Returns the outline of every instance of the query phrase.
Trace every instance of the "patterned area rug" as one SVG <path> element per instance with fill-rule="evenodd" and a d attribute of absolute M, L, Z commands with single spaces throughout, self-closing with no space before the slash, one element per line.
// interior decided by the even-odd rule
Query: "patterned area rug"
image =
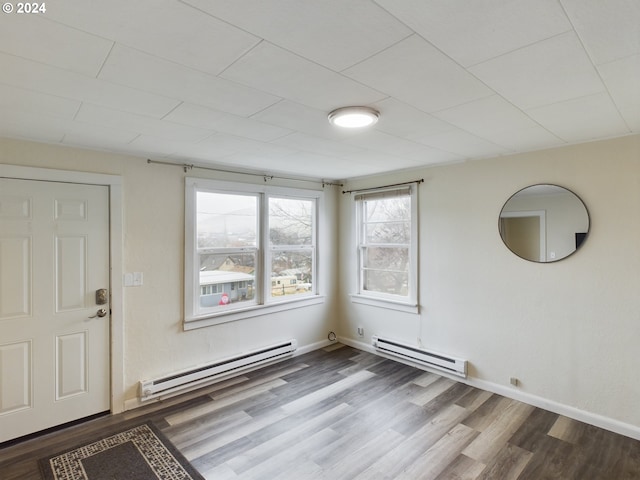
<path fill-rule="evenodd" d="M 40 460 L 40 467 L 45 479 L 52 480 L 205 480 L 150 421 L 107 437 Z"/>

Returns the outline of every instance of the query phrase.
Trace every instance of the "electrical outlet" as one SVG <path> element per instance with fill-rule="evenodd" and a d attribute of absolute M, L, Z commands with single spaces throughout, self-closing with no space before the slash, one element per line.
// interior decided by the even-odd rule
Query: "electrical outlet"
<path fill-rule="evenodd" d="M 515 377 L 511 377 L 510 380 L 510 384 L 516 387 L 517 387 L 521 384 L 520 383 L 519 379 Z"/>
<path fill-rule="evenodd" d="M 364 328 L 362 326 L 358 326 L 357 329 L 357 333 L 359 337 L 363 337 L 364 335 Z"/>

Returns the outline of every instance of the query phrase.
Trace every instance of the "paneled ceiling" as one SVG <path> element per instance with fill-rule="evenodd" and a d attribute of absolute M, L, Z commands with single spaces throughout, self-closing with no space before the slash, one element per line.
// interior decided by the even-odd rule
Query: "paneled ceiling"
<path fill-rule="evenodd" d="M 64 0 L 46 2 L 45 13 L 0 15 L 0 136 L 125 153 L 162 161 L 254 170 L 261 173 L 282 173 L 309 178 L 340 179 L 533 150 L 640 132 L 640 0 Z M 373 129 L 341 131 L 327 123 L 328 112 L 346 105 L 369 105 L 382 112 Z"/>

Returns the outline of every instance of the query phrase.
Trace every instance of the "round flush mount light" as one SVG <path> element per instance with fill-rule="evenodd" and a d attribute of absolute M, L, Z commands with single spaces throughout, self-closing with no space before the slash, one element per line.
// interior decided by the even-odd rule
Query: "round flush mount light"
<path fill-rule="evenodd" d="M 374 125 L 377 121 L 380 114 L 377 110 L 369 107 L 358 106 L 357 106 L 339 108 L 330 112 L 328 118 L 330 123 L 337 126 L 345 128 L 359 128 Z"/>

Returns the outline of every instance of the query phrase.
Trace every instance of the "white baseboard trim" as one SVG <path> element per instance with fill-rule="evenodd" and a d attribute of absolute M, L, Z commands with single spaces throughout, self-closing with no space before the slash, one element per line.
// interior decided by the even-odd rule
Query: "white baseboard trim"
<path fill-rule="evenodd" d="M 320 349 L 321 349 L 338 342 L 334 341 L 330 341 L 327 339 L 307 345 L 301 347 L 299 346 L 293 354 L 294 357 L 301 355 Z"/>
<path fill-rule="evenodd" d="M 456 381 L 537 407 L 616 433 L 635 439 L 640 441 L 640 427 L 594 413 L 583 410 L 525 392 L 520 391 L 510 387 L 479 379 L 471 378 L 461 378 L 435 369 L 431 369 L 422 365 L 380 352 L 371 345 L 345 337 L 338 337 L 339 342 L 357 349 L 413 366 L 426 371 L 449 378 Z"/>

